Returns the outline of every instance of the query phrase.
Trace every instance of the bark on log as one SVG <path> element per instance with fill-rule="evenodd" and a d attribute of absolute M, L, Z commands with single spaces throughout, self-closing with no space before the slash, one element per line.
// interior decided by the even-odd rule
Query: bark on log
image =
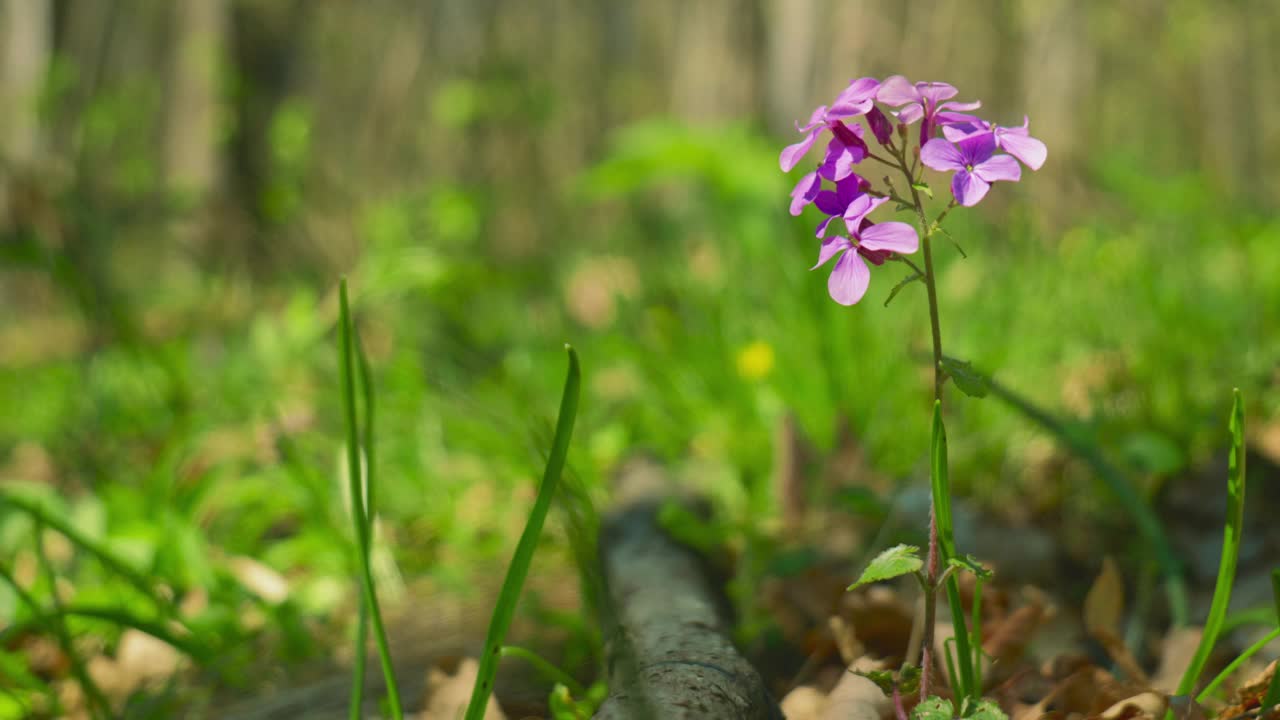
<path fill-rule="evenodd" d="M 784 717 L 757 672 L 736 650 L 729 638 L 729 624 L 724 605 L 704 571 L 704 564 L 694 552 L 675 541 L 657 525 L 657 500 L 637 498 L 607 517 L 601 534 L 600 551 L 607 586 L 606 613 L 610 632 L 609 661 L 610 695 L 594 717 L 601 720 L 720 718 L 772 720 Z"/>

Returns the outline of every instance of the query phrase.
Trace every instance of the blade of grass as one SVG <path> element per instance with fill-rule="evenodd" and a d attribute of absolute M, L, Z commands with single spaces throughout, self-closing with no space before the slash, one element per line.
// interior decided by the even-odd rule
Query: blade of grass
<path fill-rule="evenodd" d="M 973 666 L 974 682 L 977 694 L 981 696 L 982 686 L 982 661 L 983 657 L 982 634 L 982 623 L 981 608 L 983 580 L 981 576 L 976 576 L 972 612 L 972 619 L 970 624 L 971 640 L 973 651 Z"/>
<path fill-rule="evenodd" d="M 1164 575 L 1166 592 L 1173 624 L 1180 627 L 1188 622 L 1186 587 L 1181 565 L 1155 514 L 1134 488 L 1133 483 L 1118 469 L 1107 460 L 1098 444 L 1082 433 L 1072 431 L 1060 420 L 1009 388 L 986 375 L 987 386 L 991 394 L 1039 425 L 1053 436 L 1070 452 L 1085 462 L 1106 485 L 1133 519 L 1148 546 L 1154 549 Z"/>
<path fill-rule="evenodd" d="M 586 689 L 571 676 L 539 655 L 528 649 L 518 646 L 504 645 L 501 650 L 501 657 L 512 657 L 524 660 L 544 675 L 547 679 L 565 686 L 575 695 L 580 698 L 586 694 Z"/>
<path fill-rule="evenodd" d="M 951 513 L 947 442 L 945 429 L 941 415 L 941 401 L 935 401 L 931 447 L 931 487 L 938 532 L 938 538 L 943 562 L 957 557 Z M 957 661 L 961 685 L 957 692 L 975 699 L 980 692 L 975 686 L 975 678 L 973 670 L 973 656 L 956 577 L 952 574 L 947 579 L 945 585 L 953 623 Z"/>
<path fill-rule="evenodd" d="M 167 617 L 171 615 L 171 605 L 157 594 L 149 578 L 126 563 L 104 547 L 86 537 L 73 527 L 54 516 L 36 503 L 12 494 L 0 491 L 0 504 L 11 506 L 31 516 L 34 521 L 53 529 L 65 537 L 75 546 L 92 556 L 106 568 L 122 578 L 153 603 L 160 614 Z"/>
<path fill-rule="evenodd" d="M 341 385 L 347 441 L 347 454 L 351 511 L 358 548 L 358 567 L 362 589 L 362 604 L 367 608 L 387 688 L 387 698 L 390 714 L 396 720 L 404 718 L 385 628 L 377 602 L 376 590 L 370 566 L 370 547 L 369 516 L 365 507 L 365 494 L 360 455 L 360 437 L 356 417 L 353 363 L 353 331 L 349 305 L 347 283 L 344 277 L 340 282 L 339 332 Z"/>
<path fill-rule="evenodd" d="M 1245 450 L 1243 404 L 1241 393 L 1238 388 L 1233 391 L 1234 398 L 1229 424 L 1232 440 L 1228 472 L 1228 506 L 1220 564 L 1212 602 L 1199 645 L 1177 688 L 1177 695 L 1190 695 L 1218 639 L 1228 609 L 1242 535 L 1245 487 Z"/>
<path fill-rule="evenodd" d="M 99 687 L 92 679 L 82 658 L 76 650 L 72 636 L 66 625 L 63 604 L 58 591 L 56 572 L 45 551 L 43 535 L 44 525 L 37 520 L 34 525 L 34 544 L 38 564 L 44 569 L 49 590 L 53 612 L 49 614 L 52 629 L 70 664 L 71 669 L 85 696 L 87 709 L 92 718 L 109 718 L 113 716 L 110 703 Z"/>
<path fill-rule="evenodd" d="M 578 405 L 581 372 L 577 352 L 570 346 L 566 345 L 569 363 L 551 451 L 536 499 L 509 566 L 490 623 L 476 682 L 465 716 L 465 720 L 482 720 L 491 694 L 504 639 L 514 615 L 515 608 L 528 573 L 541 531 L 563 471 Z"/>
<path fill-rule="evenodd" d="M 358 369 L 364 409 L 363 442 L 365 461 L 365 530 L 367 534 L 365 542 L 372 547 L 372 527 L 375 502 L 375 474 L 376 470 L 375 433 L 375 395 L 373 391 L 370 366 L 357 329 L 353 328 Z M 354 657 L 352 691 L 349 709 L 350 720 L 360 720 L 363 701 L 363 690 L 366 678 L 366 656 L 368 641 L 369 607 L 362 593 L 360 598 L 356 642 L 356 651 Z"/>
<path fill-rule="evenodd" d="M 1249 659 L 1271 642 L 1280 637 L 1280 628 L 1276 628 L 1261 638 L 1243 652 L 1223 669 L 1196 697 L 1196 701 L 1202 703 L 1211 696 L 1224 681 Z"/>
<path fill-rule="evenodd" d="M 1264 711 L 1280 704 L 1280 672 L 1274 671 L 1267 691 L 1262 701 L 1261 706 Z M 1280 568 L 1272 571 L 1273 600 L 1275 605 L 1277 627 L 1280 627 Z"/>

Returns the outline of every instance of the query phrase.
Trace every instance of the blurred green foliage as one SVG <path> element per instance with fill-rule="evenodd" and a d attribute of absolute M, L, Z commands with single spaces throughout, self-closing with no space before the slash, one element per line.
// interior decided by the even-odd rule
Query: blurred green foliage
<path fill-rule="evenodd" d="M 246 682 L 253 658 L 305 659 L 331 651 L 325 631 L 350 629 L 352 542 L 343 504 L 335 342 L 337 266 L 347 270 L 379 391 L 380 529 L 384 577 L 416 578 L 464 594 L 510 556 L 548 446 L 564 341 L 572 341 L 584 360 L 583 398 L 569 471 L 594 502 L 607 505 L 607 477 L 632 453 L 650 452 L 712 501 L 751 578 L 785 555 L 774 532 L 780 511 L 770 479 L 776 426 L 790 414 L 825 464 L 845 421 L 871 467 L 906 484 L 925 482 L 928 441 L 927 319 L 921 286 L 908 286 L 887 310 L 879 305 L 907 270 L 891 265 L 875 270 L 867 302 L 848 310 L 828 300 L 825 273 L 806 270 L 817 257 L 811 218 L 786 215 L 788 179 L 777 171 L 778 141 L 750 122 L 709 127 L 658 118 L 627 123 L 571 182 L 490 183 L 483 168 L 364 196 L 333 232 L 321 210 L 347 186 L 316 181 L 313 162 L 323 117 L 303 98 L 287 98 L 269 114 L 264 174 L 253 198 L 266 226 L 200 243 L 187 237 L 167 199 L 156 201 L 154 87 L 141 83 L 102 91 L 78 120 L 83 162 L 103 164 L 102 187 L 54 183 L 45 198 L 64 229 L 55 238 L 43 224 L 17 225 L 0 238 L 0 280 L 34 299 L 0 309 L 0 485 L 32 499 L 148 576 L 209 645 L 225 682 Z M 1252 417 L 1274 424 L 1280 400 L 1280 220 L 1196 173 L 1158 171 L 1141 155 L 1114 152 L 1092 155 L 1083 171 L 1089 191 L 1059 227 L 1039 215 L 1031 175 L 985 212 L 952 213 L 948 227 L 969 258 L 938 245 L 945 348 L 1091 432 L 1151 491 L 1218 451 L 1227 388 L 1242 387 Z M 1046 463 L 1045 438 L 1001 404 L 956 397 L 950 408 L 952 485 L 987 502 L 1066 508 L 1114 521 L 1116 510 L 1078 462 Z M 559 111 L 556 89 L 514 64 L 497 62 L 476 77 L 455 79 L 437 88 L 424 132 L 492 142 L 511 121 L 541 129 Z M 153 620 L 156 612 L 122 579 L 76 550 L 54 561 L 74 605 L 111 605 Z M 0 552 L 20 579 L 35 557 L 29 516 L 0 504 Z M 536 563 L 567 568 L 574 528 L 553 521 Z M 52 678 L 22 671 L 21 646 L 4 647 L 0 667 L 20 691 L 38 694 Z M 236 568 L 250 557 L 288 581 L 284 600 L 264 595 Z M 112 650 L 121 630 L 99 620 L 68 619 L 90 651 Z M 51 118 L 78 73 L 59 63 L 44 102 Z M 878 501 L 810 483 L 814 503 L 867 505 Z M 0 618 L 28 618 L 11 589 L 0 586 Z M 29 589 L 44 601 L 52 590 L 38 578 Z"/>

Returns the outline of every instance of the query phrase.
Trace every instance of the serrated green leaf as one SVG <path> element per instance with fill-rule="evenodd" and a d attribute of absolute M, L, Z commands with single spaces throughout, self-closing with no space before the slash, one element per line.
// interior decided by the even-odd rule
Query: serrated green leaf
<path fill-rule="evenodd" d="M 905 665 L 899 671 L 885 670 L 859 671 L 850 670 L 855 674 L 866 678 L 874 683 L 887 695 L 891 695 L 896 686 L 901 696 L 910 696 L 918 693 L 921 674 L 919 666 Z"/>
<path fill-rule="evenodd" d="M 911 713 L 912 720 L 952 720 L 955 716 L 953 705 L 950 701 L 936 696 L 930 696 L 916 706 Z"/>
<path fill-rule="evenodd" d="M 967 555 L 962 558 L 958 557 L 948 558 L 947 564 L 960 570 L 965 570 L 984 580 L 993 578 L 993 572 L 971 555 Z"/>
<path fill-rule="evenodd" d="M 891 290 L 888 296 L 884 302 L 884 307 L 887 307 L 889 304 L 904 287 L 915 281 L 922 280 L 924 275 L 919 272 L 915 273 L 905 278 L 896 284 Z"/>
<path fill-rule="evenodd" d="M 966 716 L 972 720 L 1009 720 L 1008 717 L 994 701 L 989 699 L 981 699 L 971 713 Z"/>
<path fill-rule="evenodd" d="M 941 362 L 943 369 L 952 379 L 957 388 L 970 397 L 983 398 L 989 393 L 989 381 L 985 375 L 973 368 L 970 362 L 944 356 Z"/>
<path fill-rule="evenodd" d="M 919 571 L 923 566 L 923 562 L 919 556 L 919 548 L 915 546 L 900 544 L 884 551 L 874 558 L 855 583 L 849 586 L 848 590 L 852 590 L 862 585 L 894 578 Z"/>
<path fill-rule="evenodd" d="M 921 192 L 931 199 L 934 197 L 931 189 L 928 184 L 922 181 L 920 182 L 912 183 L 912 187 Z"/>

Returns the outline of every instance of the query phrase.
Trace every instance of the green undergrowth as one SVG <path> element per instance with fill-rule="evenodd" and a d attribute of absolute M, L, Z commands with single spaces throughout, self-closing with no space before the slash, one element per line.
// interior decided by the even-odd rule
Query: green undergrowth
<path fill-rule="evenodd" d="M 748 606 L 753 579 L 787 564 L 786 545 L 772 533 L 780 513 L 770 479 L 778 424 L 792 416 L 819 469 L 845 425 L 863 450 L 867 469 L 922 486 L 928 475 L 929 430 L 918 421 L 930 395 L 923 363 L 902 360 L 926 352 L 922 288 L 907 286 L 887 311 L 850 312 L 828 301 L 824 275 L 807 271 L 817 257 L 811 218 L 789 219 L 773 140 L 741 127 L 701 130 L 654 121 L 620 131 L 601 163 L 561 190 L 564 225 L 534 228 L 535 244 L 515 249 L 492 241 L 499 198 L 483 185 L 413 187 L 367 203 L 350 221 L 361 247 L 347 270 L 377 400 L 377 521 L 368 562 L 382 603 L 391 608 L 425 587 L 489 607 L 476 578 L 501 576 L 536 497 L 529 478 L 543 468 L 556 420 L 550 403 L 563 383 L 560 343 L 568 337 L 590 365 L 568 466 L 584 502 L 607 505 L 606 480 L 625 458 L 640 452 L 662 459 L 681 483 L 710 497 L 717 511 L 716 535 L 738 550 L 744 569 L 736 584 L 748 637 L 767 633 L 770 619 Z M 0 584 L 0 616 L 55 644 L 65 629 L 81 657 L 115 654 L 127 628 L 182 623 L 183 700 L 196 709 L 219 689 L 286 681 L 290 667 L 350 648 L 357 617 L 343 425 L 336 344 L 340 302 L 328 268 L 278 268 L 266 279 L 212 266 L 174 246 L 139 265 L 164 227 L 133 221 L 114 230 L 111 259 L 94 280 L 112 300 L 113 313 L 89 313 L 55 247 L 40 237 L 5 238 L 0 276 L 38 288 L 46 303 L 0 310 L 0 482 L 0 555 L 15 583 Z M 1221 450 L 1222 383 L 1240 384 L 1250 419 L 1274 424 L 1280 399 L 1273 362 L 1280 352 L 1280 222 L 1225 201 L 1196 176 L 1161 177 L 1128 160 L 1089 168 L 1092 193 L 1060 227 L 1034 221 L 1033 198 L 1022 194 L 999 226 L 979 214 L 957 219 L 951 231 L 971 252 L 966 260 L 946 242 L 937 246 L 942 304 L 965 317 L 942 318 L 950 348 L 1094 442 L 1145 499 Z M 1003 403 L 960 402 L 949 411 L 951 484 L 987 504 L 1019 503 L 1113 523 L 1127 519 L 1090 468 Z M 55 710 L 57 675 L 23 671 L 24 645 L 4 644 L 0 666 L 15 679 L 0 697 L 0 718 Z M 534 567 L 572 569 L 575 535 L 591 530 L 560 511 L 546 525 Z M 869 299 L 884 299 L 900 277 L 888 266 L 874 274 Z M 178 685 L 137 688 L 134 703 L 159 702 Z M 565 622 L 581 657 L 590 658 L 596 640 Z M 814 504 L 839 503 L 812 486 Z M 277 584 L 254 582 L 255 565 Z"/>

